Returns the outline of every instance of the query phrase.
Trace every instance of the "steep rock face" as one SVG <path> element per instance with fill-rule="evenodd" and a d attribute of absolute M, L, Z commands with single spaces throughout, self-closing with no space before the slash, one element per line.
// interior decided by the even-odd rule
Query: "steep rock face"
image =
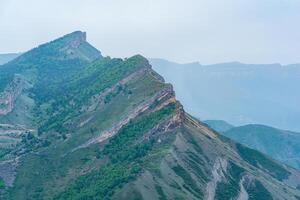
<path fill-rule="evenodd" d="M 0 164 L 0 176 L 7 186 L 0 193 L 4 199 L 158 199 L 240 199 L 247 198 L 252 199 L 297 199 L 300 193 L 296 188 L 300 185 L 299 172 L 274 161 L 259 153 L 221 136 L 187 113 L 176 99 L 172 86 L 164 82 L 161 76 L 154 72 L 146 59 L 139 55 L 126 59 L 101 58 L 73 72 L 68 79 L 57 79 L 45 85 L 34 81 L 32 88 L 39 84 L 40 90 L 27 91 L 34 95 L 33 116 L 34 134 L 28 134 L 22 138 L 22 142 L 12 151 L 3 155 Z M 57 65 L 58 70 L 63 66 Z M 54 73 L 61 73 L 60 69 Z M 68 59 L 73 60 L 71 55 Z"/>
<path fill-rule="evenodd" d="M 25 84 L 23 81 L 21 77 L 15 76 L 13 80 L 7 87 L 0 95 L 0 115 L 5 115 L 11 112 L 12 112 L 14 105 L 15 100 L 18 98 L 22 91 Z"/>
<path fill-rule="evenodd" d="M 72 33 L 71 32 L 71 37 L 69 43 L 67 43 L 67 46 L 70 48 L 78 48 L 82 43 L 87 42 L 86 39 L 86 34 L 85 32 L 77 31 Z"/>

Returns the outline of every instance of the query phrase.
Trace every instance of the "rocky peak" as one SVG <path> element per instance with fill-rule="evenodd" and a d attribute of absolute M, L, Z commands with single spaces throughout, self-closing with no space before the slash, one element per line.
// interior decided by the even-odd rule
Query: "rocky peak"
<path fill-rule="evenodd" d="M 80 57 L 85 60 L 92 61 L 96 59 L 101 58 L 101 52 L 92 46 L 87 42 L 86 32 L 79 31 L 75 31 L 75 32 L 70 33 L 58 39 L 53 41 L 57 46 L 59 50 L 73 57 Z M 78 52 L 78 48 L 80 52 L 81 51 L 83 52 L 79 53 Z"/>
<path fill-rule="evenodd" d="M 86 32 L 78 31 L 76 31 L 70 34 L 74 39 L 82 42 L 86 42 Z"/>
<path fill-rule="evenodd" d="M 69 34 L 63 37 L 67 42 L 67 46 L 72 48 L 76 48 L 81 44 L 86 42 L 86 32 L 76 31 L 74 32 Z"/>

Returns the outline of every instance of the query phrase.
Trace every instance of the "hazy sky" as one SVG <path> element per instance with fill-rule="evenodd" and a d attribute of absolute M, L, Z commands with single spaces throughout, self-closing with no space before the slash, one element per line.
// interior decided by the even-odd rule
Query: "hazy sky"
<path fill-rule="evenodd" d="M 148 0 L 25 0 L 0 0 L 0 53 L 25 51 L 39 44 L 76 30 L 87 31 L 89 41 L 106 55 L 110 55 L 114 57 L 126 57 L 139 53 L 149 57 L 160 57 L 179 62 L 186 62 L 199 61 L 203 63 L 211 63 L 231 61 L 239 61 L 249 63 L 269 63 L 280 62 L 286 64 L 300 62 L 300 0 Z"/>

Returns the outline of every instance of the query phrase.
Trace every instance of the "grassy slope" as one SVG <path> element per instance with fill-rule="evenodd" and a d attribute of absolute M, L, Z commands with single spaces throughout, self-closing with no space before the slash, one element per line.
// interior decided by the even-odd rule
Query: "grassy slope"
<path fill-rule="evenodd" d="M 124 115 L 124 110 L 128 112 L 138 105 L 163 89 L 166 85 L 153 78 L 152 74 L 148 73 L 130 81 L 127 86 L 129 92 L 122 92 L 113 97 L 109 102 L 99 107 L 87 116 L 93 118 L 84 127 L 75 129 L 70 126 L 68 131 L 72 132 L 72 136 L 65 139 L 61 137 L 52 140 L 52 145 L 29 154 L 22 158 L 14 188 L 9 191 L 10 199 L 39 198 L 73 199 L 92 198 L 125 198 L 141 197 L 145 199 L 187 198 L 192 199 L 206 198 L 206 185 L 212 178 L 211 172 L 213 163 L 219 158 L 223 158 L 229 161 L 229 169 L 224 169 L 225 179 L 219 183 L 215 189 L 215 195 L 217 199 L 226 199 L 230 196 L 237 196 L 240 190 L 239 185 L 242 175 L 247 174 L 253 176 L 254 182 L 249 181 L 248 194 L 255 195 L 274 183 L 267 180 L 271 177 L 279 180 L 285 179 L 290 173 L 271 160 L 266 163 L 265 157 L 257 152 L 238 146 L 231 146 L 221 140 L 212 138 L 213 132 L 208 129 L 204 132 L 187 120 L 183 126 L 178 128 L 162 140 L 162 144 L 152 139 L 139 143 L 139 139 L 162 119 L 171 114 L 173 109 L 167 107 L 153 113 L 143 114 L 132 121 L 120 130 L 118 134 L 109 141 L 99 145 L 93 145 L 87 148 L 79 149 L 73 152 L 72 150 L 97 135 L 100 131 L 113 125 Z M 279 192 L 288 196 L 295 192 L 287 187 Z M 233 151 L 235 147 L 242 158 L 237 159 Z M 266 174 L 262 173 L 257 178 L 255 173 L 260 173 L 257 168 L 265 170 Z M 138 59 L 141 63 L 145 60 L 141 57 L 134 57 L 133 60 Z M 73 120 L 82 120 L 81 116 L 75 115 Z M 275 193 L 271 188 L 271 192 L 264 192 L 265 195 Z M 252 154 L 258 160 L 253 162 Z M 150 187 L 148 193 L 143 187 Z M 119 62 L 132 62 L 131 59 Z M 119 72 L 126 76 L 122 70 L 116 70 Z M 258 190 L 255 186 L 256 184 L 262 188 Z M 229 192 L 223 194 L 224 189 Z M 127 64 L 121 66 L 128 68 Z M 102 76 L 101 81 L 106 80 Z M 158 105 L 150 108 L 155 109 Z M 231 168 L 237 168 L 240 173 L 236 170 Z M 114 80 L 110 86 L 115 84 Z"/>
<path fill-rule="evenodd" d="M 144 114 L 131 122 L 120 130 L 117 135 L 110 140 L 104 147 L 102 152 L 100 154 L 100 158 L 110 159 L 106 164 L 98 169 L 76 179 L 72 185 L 68 187 L 66 191 L 59 195 L 58 195 L 56 199 L 86 199 L 90 198 L 97 199 L 102 199 L 111 196 L 116 188 L 118 188 L 130 181 L 135 179 L 135 178 L 141 171 L 144 164 L 144 160 L 153 150 L 155 143 L 154 139 L 147 140 L 142 143 L 137 143 L 137 141 L 143 137 L 143 134 L 158 124 L 162 120 L 173 113 L 177 104 L 171 104 L 155 112 L 148 114 Z"/>
<path fill-rule="evenodd" d="M 83 40 L 81 32 L 74 32 L 51 42 L 44 44 L 25 53 L 8 63 L 0 67 L 1 76 L 0 81 L 0 91 L 3 91 L 6 86 L 13 78 L 16 73 L 24 75 L 25 79 L 31 82 L 35 83 L 36 90 L 43 87 L 72 75 L 87 64 L 96 59 L 101 57 L 100 52 Z M 77 45 L 72 45 L 76 40 L 78 41 Z"/>
<path fill-rule="evenodd" d="M 270 127 L 261 125 L 247 125 L 245 126 L 237 127 L 230 130 L 224 132 L 224 135 L 236 141 L 246 145 L 252 148 L 260 151 L 272 157 L 273 158 L 283 162 L 299 169 L 300 165 L 300 134 L 293 132 L 285 131 Z"/>
<path fill-rule="evenodd" d="M 53 134 L 45 134 L 54 144 L 40 151 L 28 155 L 22 159 L 22 166 L 19 170 L 19 174 L 16 180 L 15 186 L 11 191 L 11 198 L 18 199 L 25 195 L 29 197 L 36 198 L 40 195 L 52 196 L 63 188 L 68 182 L 76 177 L 76 173 L 81 174 L 84 168 L 90 169 L 90 165 L 94 164 L 98 167 L 102 160 L 97 158 L 99 150 L 95 146 L 90 149 L 85 149 L 72 152 L 72 150 L 96 136 L 104 130 L 112 126 L 120 120 L 125 115 L 137 106 L 167 86 L 153 78 L 151 74 L 148 73 L 140 77 L 135 78 L 126 84 L 126 90 L 120 92 L 111 98 L 110 101 L 99 107 L 93 111 L 74 116 L 73 120 L 83 121 L 88 118 L 91 120 L 85 126 L 80 128 L 76 127 L 68 129 L 67 132 L 72 132 L 72 136 L 65 141 L 60 134 L 54 137 Z M 113 65 L 111 71 L 106 72 L 102 68 L 101 62 L 93 65 L 99 73 L 100 78 L 93 84 L 107 83 L 107 87 L 114 85 L 119 80 L 133 72 L 129 67 L 135 67 L 132 69 L 137 70 L 141 67 L 145 67 L 144 58 L 137 56 L 124 61 L 118 60 L 116 67 L 122 70 L 116 70 L 113 74 Z M 81 91 L 85 90 L 90 91 L 95 86 L 88 83 L 89 87 L 84 87 L 87 85 L 79 84 L 76 90 Z M 36 176 L 41 173 L 46 176 Z M 56 182 L 57 177 L 63 177 Z M 88 66 L 87 71 L 92 70 Z M 75 85 L 74 81 L 69 85 Z M 68 160 L 67 164 L 62 160 Z M 33 178 L 35 180 L 33 185 L 32 183 Z M 77 90 L 82 86 L 82 90 Z M 103 90 L 98 90 L 95 92 L 100 92 Z M 42 192 L 38 189 L 42 187 Z M 35 169 L 33 172 L 29 169 Z M 95 71 L 92 75 L 97 74 Z M 81 97 L 76 96 L 77 99 Z M 62 157 L 65 153 L 67 155 Z M 78 82 L 81 82 L 81 78 Z M 82 102 L 87 103 L 87 101 Z M 68 110 L 68 108 L 63 109 Z"/>
<path fill-rule="evenodd" d="M 53 95 L 53 88 L 57 87 L 66 81 L 84 68 L 88 64 L 96 59 L 102 58 L 100 52 L 85 41 L 84 33 L 80 32 L 74 32 L 51 42 L 44 44 L 25 53 L 8 63 L 0 67 L 0 95 L 17 74 L 22 79 L 24 83 L 22 83 L 23 90 L 14 103 L 14 110 L 6 115 L 0 115 L 0 124 L 9 124 L 13 126 L 24 125 L 24 130 L 22 134 L 17 136 L 13 135 L 13 137 L 9 136 L 9 140 L 14 139 L 18 141 L 22 141 L 22 135 L 25 135 L 28 129 L 35 134 L 37 133 L 37 128 L 41 126 L 40 119 L 49 118 L 51 113 L 48 115 L 40 115 L 40 110 L 38 107 L 43 104 L 48 104 L 46 97 L 49 95 Z M 1 158 L 11 152 L 22 148 L 23 144 L 15 143 L 12 142 L 0 151 Z M 2 143 L 7 142 L 8 140 L 0 138 L 0 147 Z M 17 128 L 12 128 L 13 130 Z"/>
<path fill-rule="evenodd" d="M 223 177 L 216 184 L 214 195 L 215 199 L 221 199 L 226 200 L 233 197 L 238 197 L 240 190 L 240 180 L 245 179 L 243 184 L 251 199 L 271 199 L 280 194 L 282 199 L 293 199 L 293 195 L 299 195 L 299 193 L 288 187 L 277 189 L 273 178 L 280 180 L 282 174 L 273 174 L 272 168 L 270 172 L 262 172 L 259 168 L 264 169 L 266 160 L 256 162 L 259 165 L 264 165 L 264 167 L 258 167 L 249 160 L 244 160 L 245 152 L 239 152 L 240 158 L 236 156 L 235 150 L 236 144 L 225 139 L 213 138 L 206 133 L 208 129 L 203 126 L 199 129 L 192 125 L 189 121 L 185 121 L 182 127 L 173 132 L 170 136 L 175 137 L 167 146 L 165 149 L 160 149 L 159 157 L 154 157 L 149 167 L 145 167 L 143 172 L 138 179 L 131 182 L 122 187 L 112 198 L 117 199 L 204 199 L 208 198 L 207 193 L 207 184 L 213 180 L 212 171 L 219 159 L 224 159 L 227 163 L 227 167 L 222 169 Z M 281 173 L 290 173 L 279 165 L 275 170 L 282 170 Z M 269 160 L 265 158 L 272 166 L 277 164 L 273 161 Z M 260 157 L 264 156 L 261 153 L 255 152 Z M 244 147 L 246 151 L 251 150 Z"/>

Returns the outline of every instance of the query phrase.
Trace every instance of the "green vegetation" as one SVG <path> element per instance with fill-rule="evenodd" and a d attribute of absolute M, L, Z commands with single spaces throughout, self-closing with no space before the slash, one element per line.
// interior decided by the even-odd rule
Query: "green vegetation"
<path fill-rule="evenodd" d="M 103 131 L 108 129 L 121 119 L 127 113 L 131 112 L 135 107 L 154 95 L 165 87 L 163 83 L 156 81 L 149 73 L 143 76 L 137 76 L 125 85 L 119 86 L 108 94 L 110 101 L 105 104 L 101 104 L 94 112 L 80 112 L 79 108 L 74 107 L 75 113 L 79 113 L 79 117 L 69 114 L 74 110 L 68 108 L 64 108 L 70 117 L 74 117 L 71 121 L 75 126 L 66 125 L 61 128 L 48 128 L 51 132 L 47 134 L 40 134 L 39 137 L 24 136 L 22 142 L 26 148 L 26 155 L 22 157 L 14 187 L 10 189 L 10 195 L 9 199 L 23 199 L 21 198 L 36 199 L 42 197 L 50 199 L 55 195 L 63 191 L 67 185 L 70 185 L 79 176 L 96 169 L 103 165 L 108 154 L 101 153 L 102 147 L 96 146 L 92 146 L 73 152 L 71 151 L 96 136 Z M 65 125 L 60 121 L 65 121 L 64 115 L 59 118 L 58 111 L 51 117 L 46 111 L 50 106 L 46 104 L 48 100 L 36 108 L 36 117 L 45 120 L 49 118 L 53 120 L 53 123 L 59 123 Z M 136 151 L 136 156 L 140 156 L 140 154 L 146 154 L 141 151 L 148 151 L 154 141 L 146 141 L 131 151 Z M 135 56 L 131 63 L 140 63 L 142 68 L 145 63 L 143 58 L 139 56 Z M 93 119 L 80 129 L 77 124 L 91 117 Z M 101 80 L 110 80 L 104 77 L 109 75 L 105 73 L 104 67 L 99 69 L 101 73 Z M 117 170 L 121 168 L 120 165 L 111 161 L 111 165 L 106 165 Z M 134 71 L 124 70 L 124 74 L 119 78 L 121 79 Z M 126 68 L 132 59 L 127 59 L 127 64 L 122 66 Z M 69 87 L 75 82 L 70 83 L 64 83 L 64 86 Z M 63 128 L 68 129 L 66 133 L 72 133 L 72 136 L 65 134 Z M 168 110 L 158 114 L 159 119 Z M 57 106 L 62 107 L 66 102 L 62 102 Z M 174 109 L 175 105 L 170 104 L 170 110 Z M 57 93 L 57 99 L 64 95 Z M 53 131 L 61 131 L 61 135 Z M 78 87 L 84 88 L 84 85 L 78 85 Z M 26 184 L 26 191 L 22 189 Z M 84 101 L 82 105 L 88 105 Z M 139 69 L 132 67 L 132 70 Z M 37 143 L 33 142 L 38 138 Z M 43 174 L 41 177 L 37 174 Z M 152 124 L 154 126 L 157 121 Z M 113 81 L 112 85 L 116 84 Z M 133 171 L 128 174 L 133 174 Z M 116 82 L 120 80 L 115 79 Z"/>
<path fill-rule="evenodd" d="M 197 142 L 193 136 L 192 134 L 187 131 L 183 131 L 182 135 L 189 145 L 191 147 L 195 150 L 195 152 L 191 151 L 187 151 L 185 156 L 183 156 L 184 161 L 189 165 L 192 170 L 192 171 L 199 179 L 203 181 L 203 183 L 207 182 L 208 180 L 208 178 L 203 169 L 204 164 L 205 166 L 205 161 L 203 157 L 199 156 L 202 155 L 204 155 L 204 153 L 201 147 Z"/>
<path fill-rule="evenodd" d="M 145 152 L 137 149 L 133 149 L 128 147 L 128 143 L 129 144 L 133 143 L 138 136 L 151 128 L 156 125 L 159 121 L 172 113 L 176 107 L 176 103 L 171 103 L 157 112 L 151 113 L 144 117 L 138 118 L 135 123 L 131 123 L 121 129 L 116 136 L 111 139 L 108 145 L 106 145 L 103 151 L 105 155 L 109 155 L 113 162 L 121 160 L 134 160 L 134 157 L 137 156 L 139 157 L 144 155 Z M 149 145 L 151 145 L 152 141 L 148 141 L 144 144 L 136 144 L 138 145 L 142 145 L 143 148 L 147 149 Z M 122 151 L 119 150 L 122 149 Z"/>
<path fill-rule="evenodd" d="M 184 183 L 183 187 L 190 192 L 196 197 L 198 198 L 202 198 L 203 197 L 203 193 L 199 187 L 198 187 L 196 182 L 192 177 L 184 168 L 179 165 L 177 165 L 172 168 L 175 173 L 180 177 L 183 179 Z"/>
<path fill-rule="evenodd" d="M 23 54 L 11 62 L 4 65 L 0 68 L 1 79 L 0 80 L 0 91 L 2 91 L 13 78 L 15 73 L 28 75 L 27 79 L 35 82 L 33 90 L 34 93 L 39 93 L 46 92 L 45 89 L 51 84 L 67 79 L 72 76 L 91 61 L 101 57 L 100 52 L 84 41 L 81 41 L 80 48 L 70 45 L 73 41 L 81 37 L 81 32 L 75 32 L 70 34 L 49 43 L 40 46 L 30 51 Z M 84 49 L 88 49 L 89 54 L 82 55 L 88 52 Z"/>
<path fill-rule="evenodd" d="M 158 185 L 155 185 L 156 192 L 157 192 L 159 196 L 159 200 L 167 200 L 167 197 L 163 191 L 162 187 Z"/>
<path fill-rule="evenodd" d="M 249 163 L 263 170 L 267 171 L 276 178 L 280 180 L 282 180 L 287 179 L 290 174 L 290 172 L 289 172 L 280 165 L 274 161 L 266 157 L 266 156 L 259 152 L 255 150 L 245 147 L 242 145 L 238 143 L 237 142 L 236 146 L 240 156 Z"/>
<path fill-rule="evenodd" d="M 104 147 L 102 155 L 109 158 L 110 162 L 96 170 L 78 178 L 65 192 L 56 197 L 56 199 L 73 199 L 71 200 L 80 199 L 102 199 L 111 196 L 116 188 L 120 187 L 131 180 L 135 178 L 138 173 L 142 170 L 143 162 L 142 158 L 151 150 L 155 140 L 147 140 L 140 143 L 136 142 L 138 138 L 142 137 L 145 132 L 155 126 L 160 121 L 171 114 L 176 107 L 176 104 L 172 103 L 158 111 L 141 116 L 122 128 L 114 137 L 110 139 L 108 144 Z"/>
<path fill-rule="evenodd" d="M 249 198 L 249 200 L 273 200 L 272 196 L 267 189 L 263 186 L 261 182 L 257 180 L 250 185 L 250 186 L 246 188 Z"/>
<path fill-rule="evenodd" d="M 205 173 L 203 169 L 204 162 L 200 157 L 195 154 L 191 152 L 187 152 L 188 154 L 188 156 L 184 159 L 187 164 L 188 162 L 188 164 L 193 171 L 192 172 L 201 180 L 205 183 L 208 179 L 206 174 Z"/>
<path fill-rule="evenodd" d="M 0 190 L 5 188 L 5 184 L 3 180 L 0 178 Z"/>
<path fill-rule="evenodd" d="M 173 97 L 171 85 L 163 83 L 161 77 L 153 71 L 144 57 L 137 55 L 127 59 L 103 58 L 100 53 L 87 43 L 83 33 L 76 32 L 32 50 L 0 68 L 0 87 L 0 91 L 17 75 L 25 84 L 25 88 L 15 102 L 14 111 L 0 118 L 1 129 L 11 137 L 2 137 L 1 145 L 6 146 L 0 150 L 1 161 L 19 159 L 15 174 L 14 168 L 10 168 L 10 161 L 0 168 L 5 173 L 5 181 L 15 175 L 13 187 L 5 187 L 3 180 L 0 180 L 0 199 L 54 199 L 58 200 L 107 199 L 127 199 L 157 198 L 164 200 L 169 198 L 180 199 L 195 198 L 200 199 L 204 198 L 204 189 L 211 177 L 211 169 L 216 157 L 221 154 L 228 160 L 233 160 L 228 165 L 228 173 L 223 181 L 217 186 L 216 197 L 223 199 L 235 197 L 238 190 L 238 184 L 244 172 L 240 166 L 245 166 L 244 160 L 236 156 L 235 142 L 218 137 L 214 138 L 208 136 L 210 130 L 194 125 L 181 114 L 180 123 L 177 119 L 180 106 L 177 102 L 166 105 L 166 97 Z M 250 189 L 254 197 L 265 191 L 263 186 L 258 183 Z M 118 132 L 110 138 L 100 142 L 99 136 L 109 130 Z M 271 184 L 278 186 L 280 194 L 286 192 L 277 181 L 270 180 Z M 150 106 L 146 107 L 157 96 L 166 91 L 170 92 L 163 98 L 157 98 Z M 253 166 L 258 176 L 264 173 Z M 119 123 L 127 122 L 119 131 Z M 167 177 L 175 172 L 175 176 Z M 270 174 L 268 169 L 265 174 Z M 262 166 L 261 162 L 256 165 Z"/>
<path fill-rule="evenodd" d="M 62 133 L 67 132 L 67 127 L 63 126 L 65 122 L 81 113 L 80 111 L 83 105 L 88 104 L 88 100 L 94 95 L 104 91 L 107 88 L 111 87 L 116 84 L 123 78 L 124 78 L 138 69 L 145 66 L 147 64 L 145 59 L 140 56 L 135 56 L 124 61 L 120 59 L 116 59 L 104 58 L 96 61 L 85 69 L 81 74 L 74 76 L 68 85 L 61 83 L 55 85 L 51 91 L 39 92 L 39 97 L 35 99 L 39 106 L 36 110 L 36 115 L 44 115 L 43 120 L 40 122 L 41 126 L 39 129 L 40 134 L 47 131 L 52 130 Z M 112 92 L 105 97 L 104 103 L 110 102 L 110 100 L 121 92 L 130 92 L 119 86 L 116 91 Z M 48 105 L 45 114 L 39 113 L 44 104 Z"/>
<path fill-rule="evenodd" d="M 234 140 L 251 148 L 259 151 L 263 153 L 268 155 L 274 159 L 294 167 L 300 169 L 300 159 L 296 159 L 300 157 L 300 134 L 298 133 L 279 129 L 263 125 L 252 124 L 236 127 L 223 133 L 226 136 Z M 285 152 L 289 152 L 288 154 Z"/>
<path fill-rule="evenodd" d="M 232 162 L 229 162 L 229 166 L 228 173 L 226 176 L 226 181 L 223 181 L 217 185 L 215 199 L 220 200 L 225 200 L 230 199 L 237 196 L 239 192 L 240 187 L 239 186 L 239 182 L 244 171 L 244 169 L 238 166 Z"/>
<path fill-rule="evenodd" d="M 196 151 L 197 153 L 202 154 L 203 154 L 203 151 L 197 142 L 190 133 L 186 132 L 185 133 L 184 131 L 183 136 L 187 142 L 191 144 Z"/>
<path fill-rule="evenodd" d="M 0 93 L 12 82 L 17 73 L 28 84 L 29 90 L 29 97 L 35 100 L 36 106 L 32 105 L 35 119 L 38 121 L 40 127 L 39 131 L 40 133 L 46 130 L 45 128 L 56 128 L 56 131 L 65 133 L 66 127 L 62 126 L 63 116 L 68 117 L 71 113 L 69 107 L 69 103 L 64 97 L 68 91 L 64 87 L 74 76 L 84 70 L 86 66 L 94 60 L 102 58 L 100 52 L 86 42 L 83 37 L 83 33 L 79 32 L 75 32 L 46 44 L 42 45 L 23 54 L 14 60 L 0 67 L 0 72 L 1 76 L 0 81 Z"/>

